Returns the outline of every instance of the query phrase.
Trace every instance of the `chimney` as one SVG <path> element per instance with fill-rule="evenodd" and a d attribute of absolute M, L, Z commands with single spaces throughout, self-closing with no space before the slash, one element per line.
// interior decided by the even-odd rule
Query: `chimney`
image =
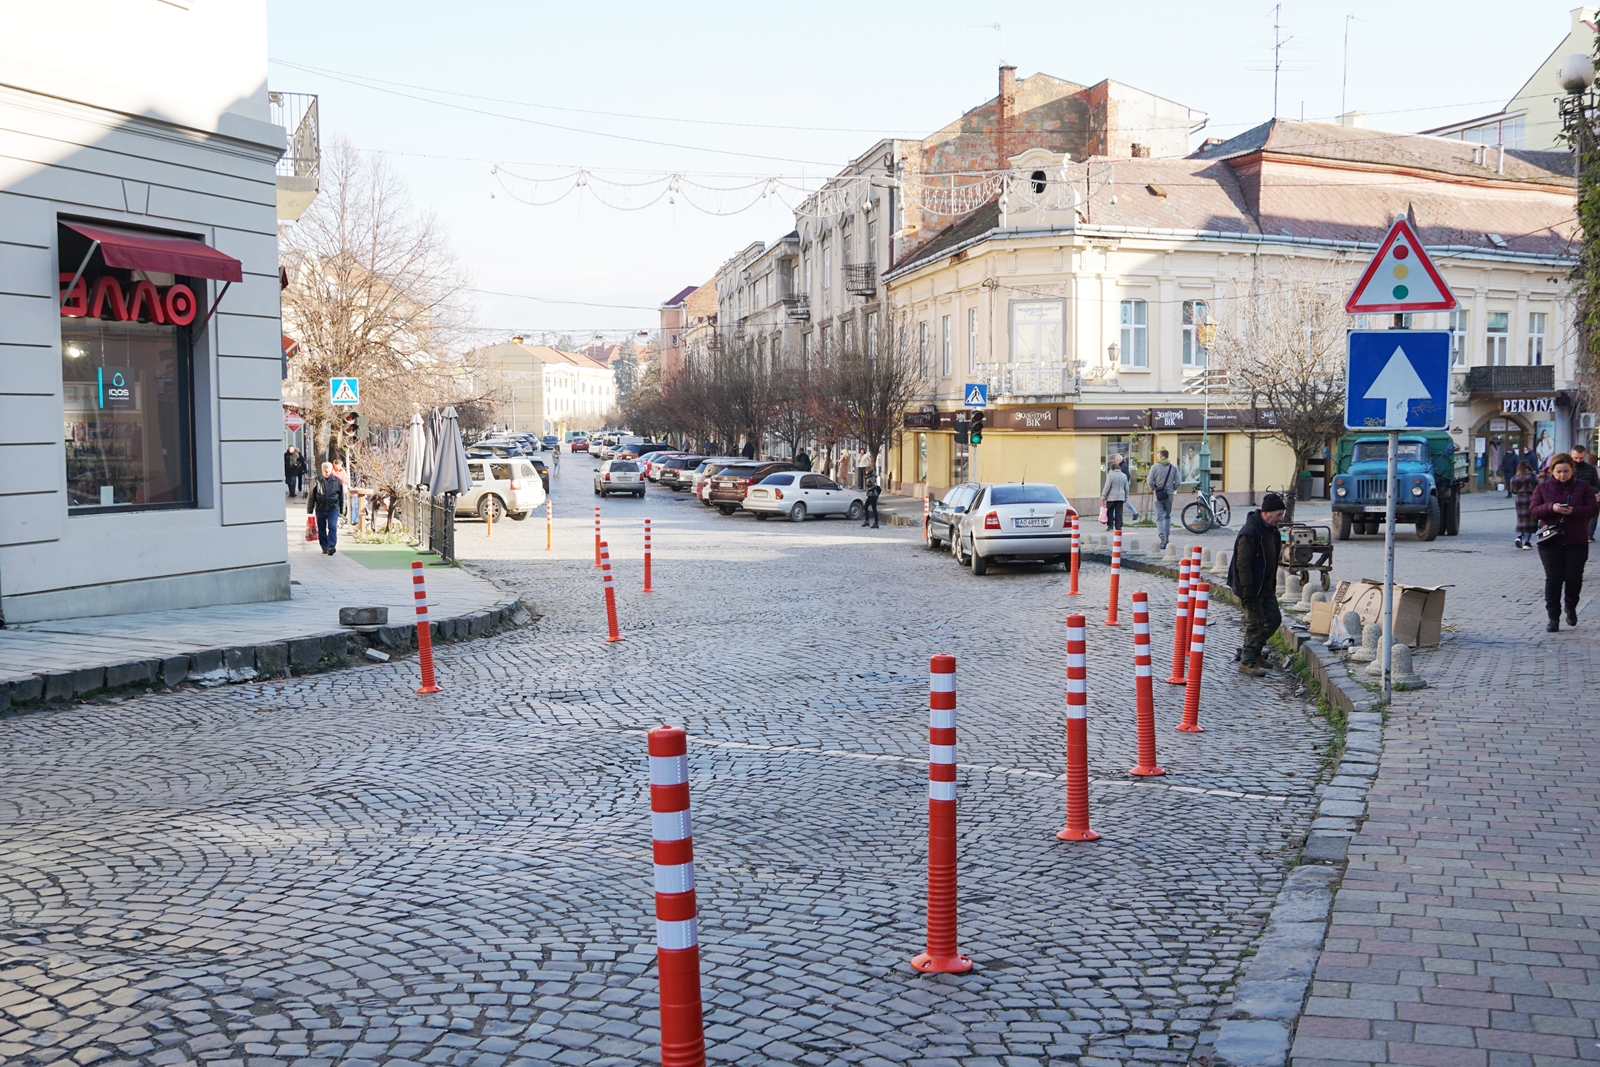
<path fill-rule="evenodd" d="M 1005 170 L 1012 152 L 1012 134 L 1015 116 L 1016 67 L 1003 64 L 999 69 L 998 114 L 996 128 L 996 170 Z"/>

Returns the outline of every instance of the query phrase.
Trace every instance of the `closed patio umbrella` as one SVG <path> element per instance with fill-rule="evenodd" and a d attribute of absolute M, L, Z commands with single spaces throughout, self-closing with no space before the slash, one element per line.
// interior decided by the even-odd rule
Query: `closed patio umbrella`
<path fill-rule="evenodd" d="M 414 413 L 407 430 L 405 468 L 403 478 L 405 486 L 413 488 L 424 483 L 423 469 L 426 463 L 425 454 L 427 450 L 426 430 L 420 413 Z"/>
<path fill-rule="evenodd" d="M 452 405 L 442 413 L 437 455 L 434 464 L 434 481 L 430 483 L 430 491 L 433 496 L 467 491 L 471 485 L 471 477 L 456 410 Z"/>

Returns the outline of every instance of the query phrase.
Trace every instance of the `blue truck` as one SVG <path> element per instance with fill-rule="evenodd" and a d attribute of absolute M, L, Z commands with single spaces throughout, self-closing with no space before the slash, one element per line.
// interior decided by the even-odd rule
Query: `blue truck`
<path fill-rule="evenodd" d="M 1414 523 L 1419 541 L 1434 541 L 1441 533 L 1452 537 L 1460 532 L 1460 496 L 1468 481 L 1468 457 L 1442 432 L 1401 435 L 1398 439 L 1396 521 Z M 1386 504 L 1388 444 L 1387 435 L 1347 435 L 1338 444 L 1338 474 L 1334 477 L 1331 496 L 1335 537 L 1348 541 L 1353 534 L 1379 534 L 1382 530 Z"/>

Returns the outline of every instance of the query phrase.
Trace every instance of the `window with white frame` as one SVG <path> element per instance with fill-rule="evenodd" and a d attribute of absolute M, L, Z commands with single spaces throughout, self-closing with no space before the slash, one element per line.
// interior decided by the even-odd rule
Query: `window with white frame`
<path fill-rule="evenodd" d="M 1470 311 L 1466 309 L 1459 309 L 1450 313 L 1451 353 L 1451 366 L 1455 368 L 1464 368 L 1468 366 L 1469 350 L 1468 343 L 1470 323 Z"/>
<path fill-rule="evenodd" d="M 978 345 L 978 310 L 974 308 L 967 311 L 967 340 L 968 370 L 976 372 L 977 367 Z"/>
<path fill-rule="evenodd" d="M 1140 298 L 1120 301 L 1120 349 L 1119 364 L 1125 368 L 1148 368 L 1148 303 Z"/>
<path fill-rule="evenodd" d="M 1042 301 L 1016 301 L 1011 304 L 1012 323 L 1011 354 L 1013 363 L 1045 363 L 1058 362 L 1063 358 L 1064 304 L 1059 300 Z"/>
<path fill-rule="evenodd" d="M 869 360 L 875 360 L 878 354 L 879 314 L 871 311 L 866 318 L 866 327 L 865 348 Z"/>
<path fill-rule="evenodd" d="M 855 345 L 855 337 L 854 320 L 847 318 L 842 321 L 842 339 L 843 351 L 847 353 L 853 353 Z"/>
<path fill-rule="evenodd" d="M 927 378 L 928 374 L 928 359 L 929 355 L 928 348 L 928 323 L 924 321 L 918 323 L 918 372 L 920 377 Z"/>
<path fill-rule="evenodd" d="M 1489 312 L 1486 327 L 1486 364 L 1492 366 L 1504 366 L 1509 364 L 1509 312 Z"/>
<path fill-rule="evenodd" d="M 953 368 L 952 361 L 952 333 L 951 318 L 948 314 L 941 317 L 941 335 L 942 377 L 949 377 L 952 373 Z"/>
<path fill-rule="evenodd" d="M 1529 313 L 1527 353 L 1529 366 L 1544 365 L 1547 328 L 1547 314 L 1542 312 Z"/>
<path fill-rule="evenodd" d="M 821 287 L 825 292 L 829 289 L 831 280 L 831 250 L 825 237 L 821 243 L 821 270 L 822 274 Z"/>
<path fill-rule="evenodd" d="M 1208 322 L 1208 308 L 1206 302 L 1198 300 L 1187 300 L 1182 302 L 1182 366 L 1189 368 L 1203 368 L 1207 365 L 1204 344 L 1204 334 L 1202 329 Z"/>

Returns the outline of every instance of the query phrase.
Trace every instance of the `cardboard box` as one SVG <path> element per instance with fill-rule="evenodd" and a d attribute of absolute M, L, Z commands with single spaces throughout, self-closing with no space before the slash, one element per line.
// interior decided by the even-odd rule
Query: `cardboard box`
<path fill-rule="evenodd" d="M 1309 629 L 1313 635 L 1326 638 L 1330 633 L 1333 614 L 1333 605 L 1331 601 L 1316 601 L 1312 603 L 1309 619 Z"/>
<path fill-rule="evenodd" d="M 1438 647 L 1440 640 L 1446 586 L 1428 587 L 1402 585 L 1396 583 L 1394 595 L 1394 640 L 1413 648 Z M 1342 613 L 1353 610 L 1359 614 L 1363 626 L 1382 622 L 1383 582 L 1365 578 L 1359 583 L 1343 581 L 1337 585 L 1331 610 Z"/>

